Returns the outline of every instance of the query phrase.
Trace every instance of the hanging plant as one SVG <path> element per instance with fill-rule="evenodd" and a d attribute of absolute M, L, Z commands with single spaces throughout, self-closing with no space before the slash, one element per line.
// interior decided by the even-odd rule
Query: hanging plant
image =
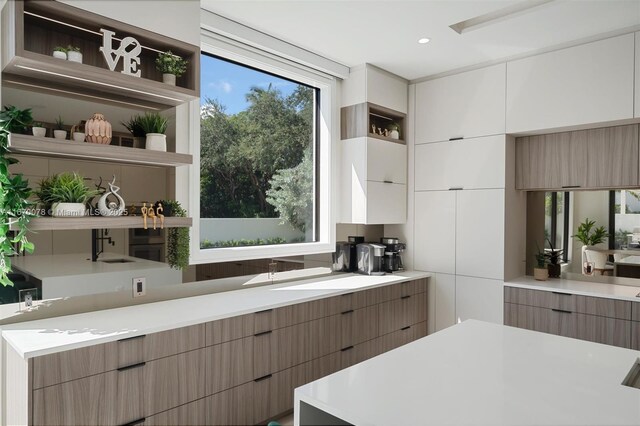
<path fill-rule="evenodd" d="M 34 203 L 30 201 L 31 191 L 28 185 L 28 180 L 24 179 L 22 174 L 10 175 L 9 166 L 18 162 L 16 159 L 8 156 L 9 134 L 14 133 L 23 133 L 33 120 L 30 109 L 20 110 L 12 106 L 6 106 L 0 113 L 0 284 L 5 286 L 14 284 L 7 276 L 12 270 L 10 257 L 23 252 L 32 253 L 35 245 L 28 240 L 27 236 L 29 220 L 34 216 L 32 209 Z M 12 226 L 18 232 L 13 236 L 9 235 Z"/>
<path fill-rule="evenodd" d="M 184 269 L 189 265 L 190 243 L 189 229 L 182 227 L 180 228 L 168 228 L 168 243 L 167 261 L 170 266 L 176 269 Z M 171 209 L 172 216 L 177 217 L 187 217 L 186 210 L 182 208 L 179 202 L 172 200 L 163 200 L 161 203 L 165 209 Z"/>

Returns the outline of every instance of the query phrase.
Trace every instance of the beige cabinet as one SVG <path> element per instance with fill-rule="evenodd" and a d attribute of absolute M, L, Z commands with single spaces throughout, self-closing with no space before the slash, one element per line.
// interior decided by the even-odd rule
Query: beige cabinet
<path fill-rule="evenodd" d="M 640 350 L 640 322 L 636 321 L 632 321 L 631 324 L 631 349 L 638 350 Z"/>
<path fill-rule="evenodd" d="M 586 131 L 587 153 L 587 179 L 586 186 L 590 188 L 635 187 L 639 184 L 638 174 L 639 170 L 639 154 L 638 125 L 629 125 L 590 130 Z"/>

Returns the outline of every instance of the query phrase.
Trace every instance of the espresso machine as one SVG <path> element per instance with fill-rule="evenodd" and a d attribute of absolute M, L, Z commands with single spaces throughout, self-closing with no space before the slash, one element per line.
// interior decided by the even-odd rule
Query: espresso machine
<path fill-rule="evenodd" d="M 348 241 L 336 242 L 336 250 L 333 255 L 333 271 L 340 272 L 354 272 L 358 270 L 357 257 L 357 245 L 364 242 L 364 237 L 360 236 L 349 236 Z"/>
<path fill-rule="evenodd" d="M 357 263 L 358 273 L 369 275 L 385 275 L 384 266 L 384 256 L 385 246 L 381 244 L 371 243 L 363 243 L 357 245 Z"/>
<path fill-rule="evenodd" d="M 380 243 L 385 246 L 383 266 L 384 271 L 391 273 L 397 271 L 403 270 L 404 269 L 401 255 L 407 246 L 400 242 L 398 238 L 392 237 L 381 237 Z"/>

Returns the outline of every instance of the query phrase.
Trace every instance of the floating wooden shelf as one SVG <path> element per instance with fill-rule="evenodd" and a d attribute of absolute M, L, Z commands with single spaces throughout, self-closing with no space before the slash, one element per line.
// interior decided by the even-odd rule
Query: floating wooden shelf
<path fill-rule="evenodd" d="M 362 103 L 341 108 L 341 139 L 345 140 L 358 137 L 370 137 L 401 144 L 405 144 L 404 136 L 405 134 L 405 122 L 406 114 L 384 107 L 367 102 Z M 400 139 L 395 139 L 372 132 L 372 126 L 378 129 L 386 129 L 392 123 L 398 124 L 399 128 Z"/>
<path fill-rule="evenodd" d="M 102 217 L 96 216 L 85 216 L 87 217 L 69 218 L 39 217 L 31 220 L 28 228 L 33 231 L 60 230 L 108 229 L 139 228 L 143 228 L 143 221 L 141 216 Z M 192 218 L 172 217 L 166 217 L 164 226 L 165 228 L 182 227 L 192 227 Z M 152 220 L 147 220 L 148 226 L 151 229 L 153 224 Z M 156 226 L 159 228 L 159 219 Z"/>
<path fill-rule="evenodd" d="M 177 153 L 156 151 L 144 149 L 123 147 L 65 140 L 59 140 L 52 138 L 44 138 L 27 135 L 11 134 L 9 138 L 9 148 L 12 153 L 29 155 L 86 160 L 90 161 L 111 162 L 126 164 L 135 164 L 155 166 L 174 167 L 192 164 L 192 155 Z"/>

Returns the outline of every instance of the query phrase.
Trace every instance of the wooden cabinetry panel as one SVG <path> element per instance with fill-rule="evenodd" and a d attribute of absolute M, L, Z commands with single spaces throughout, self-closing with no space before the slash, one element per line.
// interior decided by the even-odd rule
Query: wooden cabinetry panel
<path fill-rule="evenodd" d="M 404 296 L 400 299 L 385 302 L 379 305 L 379 334 L 382 335 L 397 331 L 405 327 L 413 325 L 426 320 L 427 310 L 427 301 L 423 294 L 411 295 Z"/>
<path fill-rule="evenodd" d="M 205 347 L 205 324 L 198 324 L 192 326 L 170 330 L 162 332 L 125 339 L 116 342 L 118 355 L 118 359 L 117 368 L 173 355 Z"/>
<path fill-rule="evenodd" d="M 33 359 L 33 388 L 36 389 L 101 373 L 107 370 L 109 363 L 107 359 L 108 354 L 105 351 L 105 345 L 96 345 L 37 357 Z M 112 360 L 109 364 L 115 364 Z"/>
<path fill-rule="evenodd" d="M 586 133 L 586 140 L 588 156 L 587 173 L 587 188 L 603 188 L 637 186 L 639 182 L 638 177 L 639 164 L 638 125 L 629 125 L 589 130 Z"/>
<path fill-rule="evenodd" d="M 253 335 L 254 333 L 254 321 L 253 314 L 244 315 L 228 318 L 206 323 L 205 327 L 206 345 L 209 346 Z"/>
<path fill-rule="evenodd" d="M 340 334 L 341 340 L 340 347 L 343 348 L 356 345 L 365 341 L 378 337 L 378 328 L 379 324 L 378 313 L 378 307 L 374 305 L 365 308 L 347 311 L 342 314 L 340 318 L 341 327 Z"/>
<path fill-rule="evenodd" d="M 634 321 L 640 321 L 640 301 L 636 302 L 632 302 L 631 305 L 632 306 L 631 311 L 632 309 L 631 319 Z"/>
<path fill-rule="evenodd" d="M 576 332 L 575 337 L 579 339 L 616 346 L 627 348 L 631 348 L 631 321 L 622 320 L 592 315 L 578 314 L 572 314 L 576 316 Z"/>
<path fill-rule="evenodd" d="M 631 349 L 638 350 L 640 350 L 640 322 L 635 321 L 631 321 Z"/>
<path fill-rule="evenodd" d="M 206 394 L 210 395 L 250 381 L 256 378 L 254 374 L 254 336 L 208 347 L 205 349 L 206 379 Z"/>
<path fill-rule="evenodd" d="M 223 426 L 230 425 L 246 425 L 255 424 L 254 409 L 254 381 L 216 394 L 205 399 L 206 413 L 206 424 Z"/>
<path fill-rule="evenodd" d="M 575 311 L 581 313 L 619 319 L 627 320 L 631 319 L 632 302 L 620 300 L 586 296 L 579 295 L 575 295 Z"/>
<path fill-rule="evenodd" d="M 201 399 L 164 412 L 149 416 L 143 422 L 144 426 L 173 426 L 178 425 L 203 426 L 207 426 L 206 411 L 207 399 Z"/>

